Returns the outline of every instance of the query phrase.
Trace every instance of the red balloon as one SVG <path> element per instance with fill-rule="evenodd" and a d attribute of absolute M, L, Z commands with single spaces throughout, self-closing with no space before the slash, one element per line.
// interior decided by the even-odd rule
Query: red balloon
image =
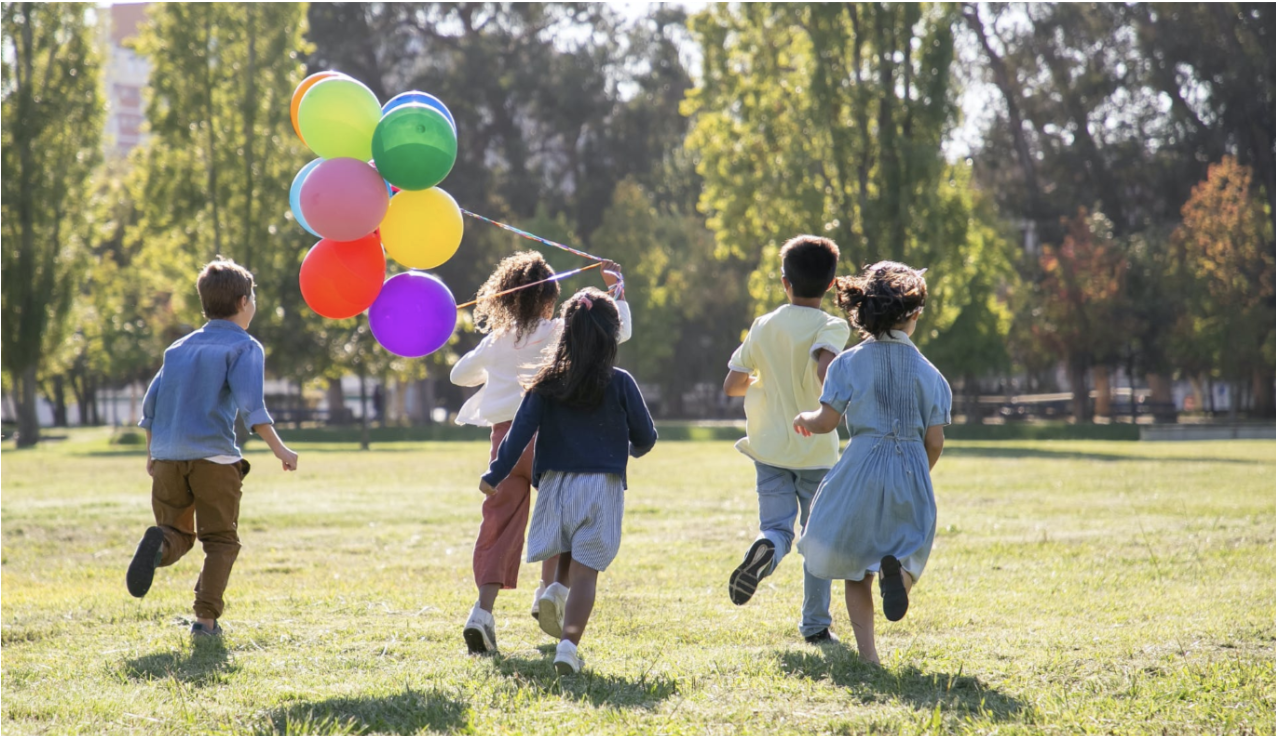
<path fill-rule="evenodd" d="M 298 195 L 302 215 L 315 233 L 326 239 L 353 241 L 368 235 L 378 228 L 388 209 L 389 197 L 385 182 L 373 167 L 362 161 L 349 158 L 335 158 L 322 161 L 306 178 Z"/>
<path fill-rule="evenodd" d="M 380 293 L 385 278 L 386 260 L 379 238 L 375 233 L 353 241 L 320 240 L 307 254 L 300 269 L 300 286 L 304 301 L 317 313 L 327 318 L 344 319 L 358 315 L 370 307 Z"/>

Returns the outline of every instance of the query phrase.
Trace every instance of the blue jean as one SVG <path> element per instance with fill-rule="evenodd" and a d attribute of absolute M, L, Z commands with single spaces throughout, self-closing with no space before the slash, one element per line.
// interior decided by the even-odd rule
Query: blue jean
<path fill-rule="evenodd" d="M 829 470 L 797 470 L 771 466 L 755 461 L 759 501 L 760 535 L 775 544 L 775 556 L 769 575 L 792 548 L 794 539 L 794 523 L 798 521 L 803 528 L 809 517 L 810 506 L 820 483 Z M 803 636 L 815 634 L 830 626 L 831 581 L 812 576 L 804 567 L 804 594 L 800 631 Z"/>

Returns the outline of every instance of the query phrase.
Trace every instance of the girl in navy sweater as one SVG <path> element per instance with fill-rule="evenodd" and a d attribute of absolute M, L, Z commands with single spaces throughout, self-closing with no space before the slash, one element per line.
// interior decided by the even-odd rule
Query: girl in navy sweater
<path fill-rule="evenodd" d="M 559 674 L 575 674 L 583 666 L 576 650 L 594 605 L 597 575 L 613 561 L 619 549 L 628 457 L 640 457 L 652 449 L 658 435 L 636 382 L 628 372 L 614 367 L 620 322 L 615 302 L 605 292 L 590 287 L 575 294 L 563 307 L 564 328 L 550 360 L 531 381 L 510 428 L 479 486 L 488 495 L 511 471 L 535 435 L 532 483 L 538 490 L 527 542 L 528 562 L 537 562 L 559 555 L 558 577 L 540 599 L 539 619 L 542 630 L 560 640 L 554 664 Z M 571 579 L 570 593 L 560 581 Z"/>

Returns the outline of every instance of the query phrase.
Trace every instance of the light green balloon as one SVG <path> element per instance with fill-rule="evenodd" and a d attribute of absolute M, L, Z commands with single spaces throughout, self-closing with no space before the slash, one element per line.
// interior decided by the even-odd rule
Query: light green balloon
<path fill-rule="evenodd" d="M 354 158 L 364 162 L 372 158 L 372 138 L 381 116 L 380 105 L 374 93 L 364 84 L 349 78 L 329 78 L 314 84 L 304 95 L 299 106 L 298 119 L 303 139 L 315 154 L 324 158 Z"/>

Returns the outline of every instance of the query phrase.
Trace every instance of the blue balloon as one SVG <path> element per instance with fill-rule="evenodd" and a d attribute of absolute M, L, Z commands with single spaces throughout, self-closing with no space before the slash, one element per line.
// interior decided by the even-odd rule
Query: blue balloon
<path fill-rule="evenodd" d="M 433 95 L 419 91 L 409 91 L 398 95 L 389 100 L 382 108 L 382 116 L 396 108 L 411 103 L 424 104 L 437 110 L 447 118 L 454 132 L 457 130 L 455 119 L 443 102 Z"/>
<path fill-rule="evenodd" d="M 318 158 L 307 164 L 296 175 L 290 187 L 290 206 L 295 219 L 305 230 L 316 237 L 321 237 L 308 224 L 302 214 L 300 204 L 300 195 L 303 184 L 310 173 L 326 159 Z"/>

